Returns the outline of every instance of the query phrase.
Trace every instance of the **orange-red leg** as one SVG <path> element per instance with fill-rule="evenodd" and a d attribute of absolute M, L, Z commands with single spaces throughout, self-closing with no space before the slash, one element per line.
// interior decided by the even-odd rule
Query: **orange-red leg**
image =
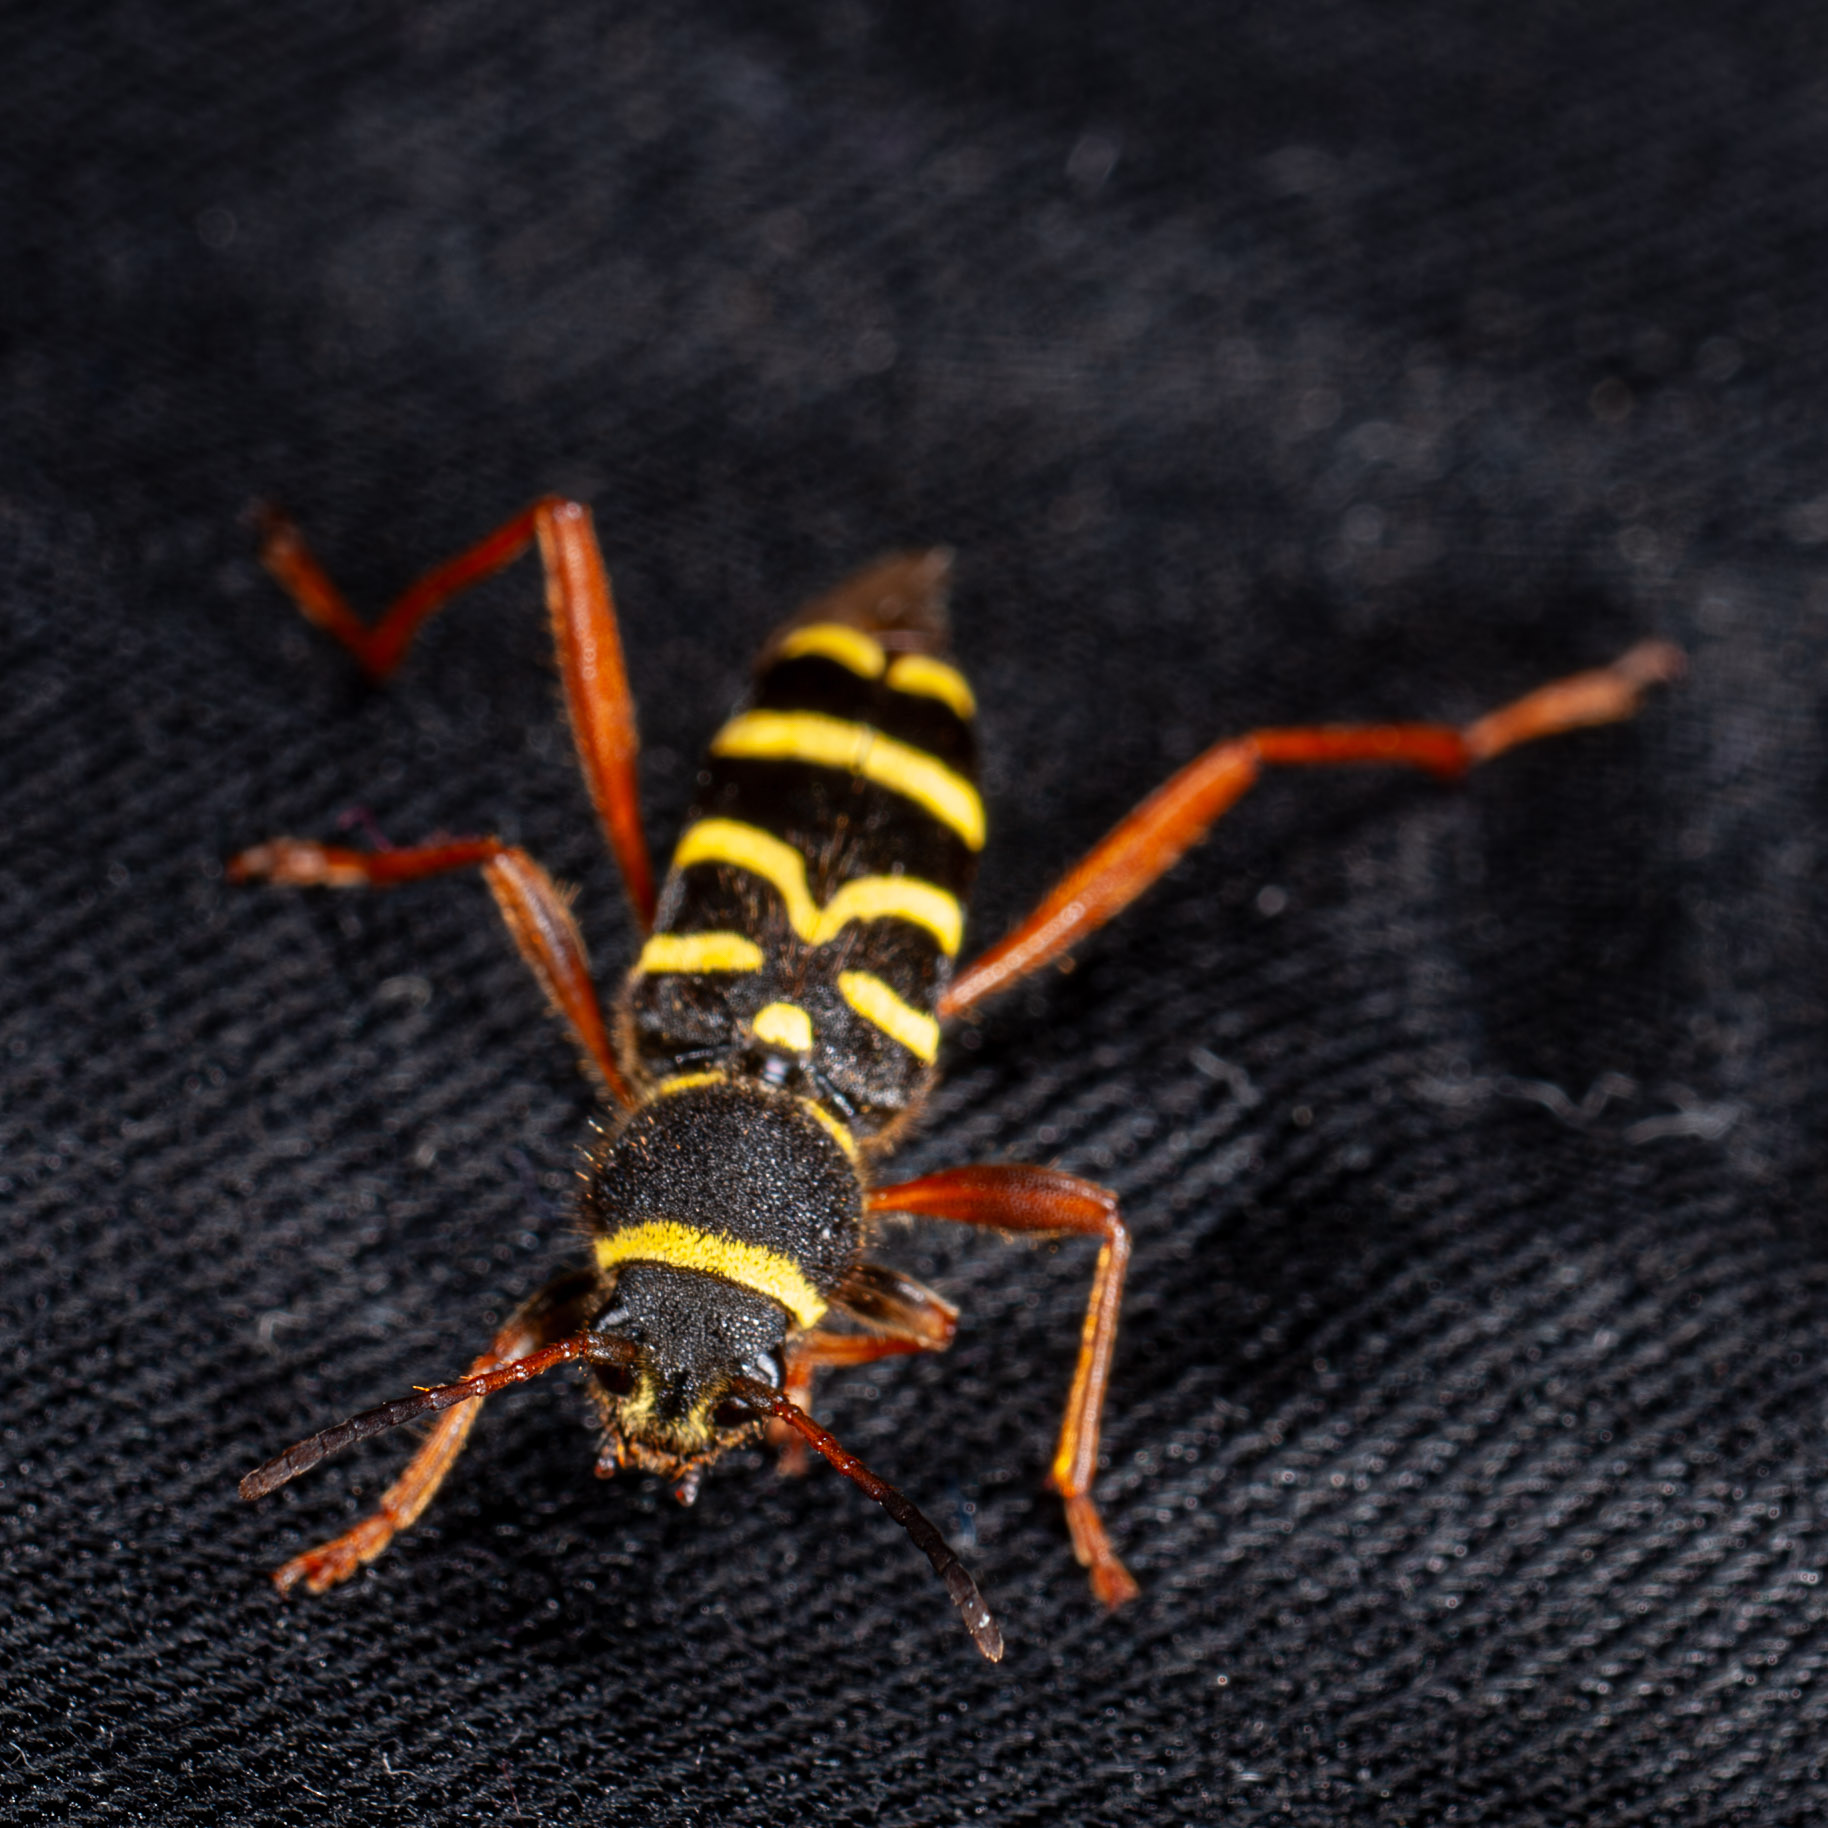
<path fill-rule="evenodd" d="M 1088 1569 L 1096 1596 L 1108 1607 L 1117 1607 L 1137 1594 L 1137 1585 L 1111 1546 L 1090 1490 L 1097 1468 L 1101 1419 L 1113 1354 L 1131 1241 L 1114 1195 L 1096 1184 L 1057 1170 L 1033 1166 L 977 1165 L 953 1169 L 869 1192 L 865 1201 L 871 1213 L 903 1212 L 1010 1231 L 1098 1235 L 1101 1245 L 1072 1385 L 1051 1470 L 1050 1485 L 1062 1496 L 1077 1559 Z"/>
<path fill-rule="evenodd" d="M 288 886 L 387 887 L 479 865 L 513 940 L 556 1011 L 567 1021 L 588 1062 L 615 1100 L 628 1108 L 635 1102 L 611 1049 L 581 936 L 564 897 L 547 873 L 524 851 L 493 839 L 468 839 L 403 849 L 369 852 L 282 837 L 243 851 L 226 868 L 230 881 L 265 880 Z"/>
<path fill-rule="evenodd" d="M 957 1307 L 903 1272 L 864 1262 L 852 1271 L 834 1298 L 833 1306 L 872 1330 L 867 1333 L 846 1333 L 816 1328 L 791 1341 L 787 1350 L 783 1393 L 803 1410 L 810 1410 L 814 1375 L 818 1369 L 857 1366 L 891 1356 L 947 1349 L 956 1333 Z M 785 1424 L 777 1421 L 769 1423 L 769 1440 L 780 1452 L 780 1471 L 797 1477 L 808 1469 L 810 1452 L 804 1439 Z"/>
<path fill-rule="evenodd" d="M 361 622 L 287 517 L 270 508 L 260 511 L 261 561 L 306 617 L 346 646 L 372 680 L 382 682 L 396 669 L 421 625 L 456 594 L 500 569 L 537 541 L 544 565 L 549 613 L 580 765 L 605 834 L 619 865 L 629 899 L 644 932 L 652 926 L 657 893 L 640 816 L 637 774 L 638 734 L 610 587 L 589 512 L 580 504 L 554 497 L 542 499 L 464 553 L 428 573 L 406 591 L 372 627 Z"/>
<path fill-rule="evenodd" d="M 384 1552 L 395 1536 L 411 1526 L 424 1511 L 464 1447 L 482 1406 L 480 1398 L 443 1410 L 412 1460 L 383 1496 L 378 1509 L 341 1534 L 291 1558 L 273 1573 L 274 1584 L 285 1594 L 302 1582 L 310 1592 L 321 1592 L 346 1579 Z M 586 1324 L 596 1282 L 587 1272 L 572 1271 L 554 1280 L 519 1309 L 465 1373 L 472 1378 L 530 1353 Z"/>
<path fill-rule="evenodd" d="M 1109 920 L 1170 869 L 1255 782 L 1263 765 L 1402 764 L 1450 779 L 1520 743 L 1632 716 L 1648 688 L 1679 676 L 1684 657 L 1669 643 L 1653 640 L 1639 644 L 1610 665 L 1555 681 L 1464 727 L 1412 724 L 1264 729 L 1215 745 L 1182 769 L 1124 819 L 1053 888 L 1023 922 L 957 976 L 939 1001 L 942 1020 L 962 1014 L 1054 959 Z"/>

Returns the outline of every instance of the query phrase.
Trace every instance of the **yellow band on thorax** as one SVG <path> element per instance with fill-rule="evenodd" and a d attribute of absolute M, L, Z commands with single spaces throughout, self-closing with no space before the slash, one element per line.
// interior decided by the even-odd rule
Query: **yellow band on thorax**
<path fill-rule="evenodd" d="M 789 1313 L 800 1328 L 812 1328 L 827 1310 L 827 1303 L 793 1260 L 765 1247 L 669 1219 L 649 1220 L 594 1240 L 595 1262 L 604 1270 L 629 1262 L 654 1262 L 718 1276 L 772 1300 Z"/>
<path fill-rule="evenodd" d="M 860 1165 L 860 1156 L 856 1142 L 849 1128 L 814 1099 L 802 1097 L 799 1101 L 804 1108 L 838 1144 L 854 1168 Z"/>

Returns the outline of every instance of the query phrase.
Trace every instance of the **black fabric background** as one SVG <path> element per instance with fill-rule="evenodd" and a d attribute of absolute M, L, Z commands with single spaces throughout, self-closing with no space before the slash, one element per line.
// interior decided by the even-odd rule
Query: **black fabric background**
<path fill-rule="evenodd" d="M 8 1822 L 1797 1824 L 1823 1819 L 1828 1605 L 1822 842 L 1828 543 L 1828 100 L 1819 9 L 1776 4 L 781 7 L 103 5 L 6 9 L 0 594 L 3 740 L 0 1794 Z M 990 937 L 1136 798 L 1210 739 L 1263 720 L 1471 713 L 1658 630 L 1690 651 L 1692 675 L 1636 723 L 1511 756 L 1456 791 L 1372 774 L 1276 780 L 1124 922 L 961 1038 L 906 1172 L 975 1158 L 1050 1159 L 1121 1189 L 1138 1239 L 1099 1492 L 1145 1596 L 1115 1620 L 1096 1614 L 1043 1480 L 1090 1258 L 917 1229 L 893 1249 L 965 1308 L 951 1355 L 828 1380 L 825 1415 L 967 1547 L 1013 1647 L 982 1666 L 917 1554 L 853 1489 L 733 1463 L 686 1513 L 649 1484 L 593 1481 L 584 1405 L 560 1383 L 498 1402 L 425 1526 L 345 1591 L 282 1604 L 264 1571 L 373 1501 L 406 1443 L 376 1442 L 257 1508 L 236 1501 L 236 1476 L 302 1432 L 460 1367 L 507 1305 L 565 1260 L 587 1091 L 474 882 L 371 898 L 227 890 L 219 860 L 269 833 L 503 831 L 573 882 L 606 981 L 631 937 L 568 753 L 530 565 L 443 619 L 384 695 L 292 616 L 252 562 L 245 503 L 283 498 L 364 606 L 552 488 L 595 505 L 643 712 L 651 834 L 670 843 L 694 763 L 774 618 L 887 545 L 956 544 L 958 646 L 982 697 L 992 829 L 975 930 Z"/>

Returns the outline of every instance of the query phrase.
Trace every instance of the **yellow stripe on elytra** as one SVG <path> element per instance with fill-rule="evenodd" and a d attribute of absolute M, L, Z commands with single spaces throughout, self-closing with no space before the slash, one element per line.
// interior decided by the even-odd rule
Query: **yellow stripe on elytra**
<path fill-rule="evenodd" d="M 713 931 L 689 934 L 655 934 L 646 941 L 635 967 L 637 973 L 750 972 L 758 970 L 765 960 L 761 948 L 747 936 L 733 931 Z"/>
<path fill-rule="evenodd" d="M 793 1053 L 804 1054 L 810 1052 L 813 1044 L 813 1028 L 808 1011 L 790 1002 L 777 1001 L 768 1004 L 758 1011 L 751 1023 L 752 1032 L 759 1040 Z"/>
<path fill-rule="evenodd" d="M 838 975 L 838 989 L 853 1010 L 927 1064 L 934 1063 L 941 1035 L 935 1018 L 910 1006 L 885 982 L 870 973 L 845 970 Z"/>
<path fill-rule="evenodd" d="M 729 721 L 711 742 L 711 754 L 742 759 L 794 761 L 846 770 L 910 799 L 955 832 L 971 850 L 981 849 L 985 834 L 983 803 L 971 783 L 932 755 L 882 734 L 869 726 L 812 712 L 748 711 Z"/>
<path fill-rule="evenodd" d="M 828 1304 L 793 1260 L 761 1246 L 669 1219 L 647 1221 L 593 1240 L 597 1265 L 605 1270 L 630 1261 L 654 1262 L 716 1275 L 779 1303 L 803 1329 L 812 1327 L 825 1312 Z"/>
<path fill-rule="evenodd" d="M 953 666 L 925 655 L 907 654 L 897 658 L 888 669 L 886 683 L 892 689 L 911 695 L 931 698 L 946 703 L 961 720 L 970 721 L 976 714 L 975 698 L 964 676 Z"/>
<path fill-rule="evenodd" d="M 934 885 L 915 877 L 872 876 L 855 879 L 842 885 L 818 916 L 819 945 L 851 922 L 897 916 L 928 929 L 947 956 L 956 956 L 962 939 L 963 909 L 957 898 Z"/>
<path fill-rule="evenodd" d="M 947 956 L 956 956 L 962 939 L 963 909 L 958 899 L 929 881 L 909 876 L 869 876 L 844 883 L 822 909 L 811 899 L 804 858 L 792 846 L 759 828 L 734 820 L 708 819 L 691 826 L 681 837 L 673 858 L 675 868 L 711 863 L 730 864 L 765 879 L 781 895 L 790 924 L 807 945 L 824 946 L 852 921 L 896 917 L 928 929 Z"/>
<path fill-rule="evenodd" d="M 923 654 L 903 654 L 890 663 L 882 644 L 864 631 L 839 623 L 813 623 L 792 631 L 776 646 L 775 658 L 785 660 L 813 654 L 832 660 L 864 679 L 885 678 L 890 689 L 942 701 L 966 722 L 976 716 L 975 698 L 963 675 L 950 664 Z"/>
<path fill-rule="evenodd" d="M 853 627 L 835 623 L 815 623 L 793 630 L 779 643 L 774 656 L 782 660 L 814 654 L 832 660 L 865 679 L 876 679 L 883 675 L 887 662 L 883 646 L 871 636 Z"/>

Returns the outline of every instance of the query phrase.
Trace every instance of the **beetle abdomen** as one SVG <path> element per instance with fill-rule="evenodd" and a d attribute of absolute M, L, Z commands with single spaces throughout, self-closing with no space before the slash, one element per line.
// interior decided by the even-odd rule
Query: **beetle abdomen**
<path fill-rule="evenodd" d="M 942 657 L 944 556 L 927 554 L 887 561 L 788 627 L 767 650 L 753 699 L 717 732 L 661 897 L 655 928 L 627 984 L 625 1033 L 640 1071 L 657 1076 L 711 1065 L 825 1098 L 864 1134 L 888 1124 L 924 1094 L 938 1047 L 935 1008 L 956 960 L 985 820 L 977 789 L 973 699 L 961 674 Z"/>

